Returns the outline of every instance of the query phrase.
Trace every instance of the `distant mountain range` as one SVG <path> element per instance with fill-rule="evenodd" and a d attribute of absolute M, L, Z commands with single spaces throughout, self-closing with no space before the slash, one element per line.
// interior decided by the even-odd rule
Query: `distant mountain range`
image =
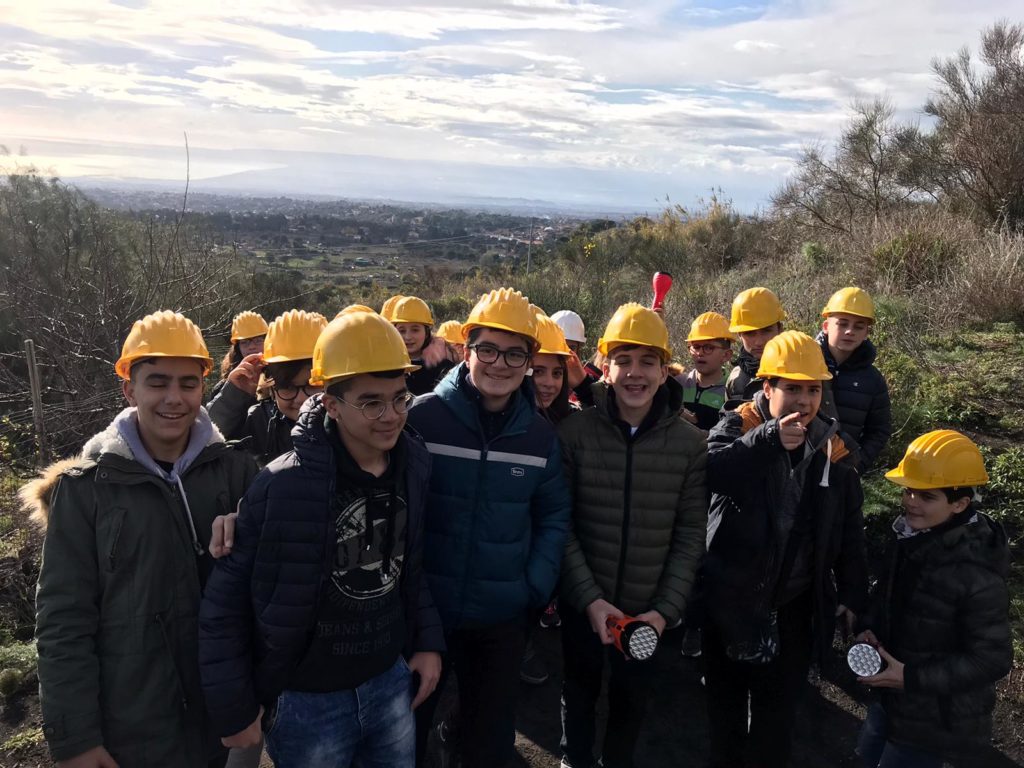
<path fill-rule="evenodd" d="M 710 190 L 680 190 L 681 178 L 675 175 L 617 169 L 514 165 L 484 165 L 423 159 L 403 159 L 375 156 L 251 149 L 219 150 L 192 147 L 189 154 L 192 191 L 216 194 L 304 197 L 314 199 L 341 197 L 345 199 L 439 204 L 462 208 L 499 209 L 521 214 L 570 213 L 619 217 L 660 211 L 670 199 L 688 205 Z M 186 171 L 184 147 L 0 138 L 0 142 L 12 147 L 23 145 L 28 159 L 39 155 L 57 165 L 44 170 L 83 187 L 167 190 L 183 188 Z M 89 158 L 91 166 L 105 169 L 99 173 L 74 175 L 60 172 L 61 157 L 67 157 L 69 165 L 81 166 L 80 158 Z M 127 174 L 112 175 L 105 168 L 151 168 L 144 180 Z M 744 190 L 728 189 L 741 209 L 756 205 L 757 197 L 736 195 Z M 166 168 L 168 178 L 157 177 Z"/>

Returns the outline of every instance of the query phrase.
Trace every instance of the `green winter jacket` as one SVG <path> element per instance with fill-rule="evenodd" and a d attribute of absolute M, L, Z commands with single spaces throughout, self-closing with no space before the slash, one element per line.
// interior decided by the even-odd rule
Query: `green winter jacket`
<path fill-rule="evenodd" d="M 37 594 L 38 669 L 44 735 L 55 760 L 68 759 L 103 744 L 121 768 L 156 766 L 190 768 L 204 765 L 222 749 L 207 728 L 199 677 L 197 620 L 201 587 L 213 562 L 205 552 L 214 517 L 233 511 L 257 469 L 250 456 L 229 447 L 203 411 L 205 445 L 197 441 L 190 464 L 181 472 L 180 485 L 160 477 L 135 459 L 129 442 L 116 427 L 131 408 L 87 443 L 80 458 L 56 463 L 22 490 L 22 497 L 46 529 Z"/>
<path fill-rule="evenodd" d="M 613 393 L 606 383 L 598 382 L 592 385 L 595 406 L 570 415 L 559 427 L 565 469 L 573 499 L 572 518 L 562 572 L 561 595 L 575 610 L 583 612 L 592 601 L 603 598 L 631 616 L 654 609 L 671 625 L 683 614 L 705 546 L 708 497 L 705 484 L 707 449 L 702 432 L 678 416 L 682 405 L 682 387 L 671 377 L 657 394 L 652 411 L 634 436 L 629 437 L 629 427 L 614 414 Z"/>

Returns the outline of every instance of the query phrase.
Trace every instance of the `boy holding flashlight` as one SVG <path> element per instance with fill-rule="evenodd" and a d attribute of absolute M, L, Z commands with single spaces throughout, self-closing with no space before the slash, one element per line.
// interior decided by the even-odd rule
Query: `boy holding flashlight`
<path fill-rule="evenodd" d="M 711 747 L 711 765 L 719 768 L 745 766 L 780 767 L 787 765 L 795 710 L 814 653 L 831 647 L 835 619 L 841 615 L 849 627 L 868 599 L 860 482 L 838 433 L 838 422 L 819 415 L 823 383 L 831 378 L 817 342 L 801 332 L 787 331 L 766 342 L 756 375 L 764 383 L 751 400 L 726 413 L 709 436 L 708 483 L 713 494 L 708 522 L 708 554 L 704 564 L 705 623 L 703 633 Z"/>
<path fill-rule="evenodd" d="M 629 615 L 650 623 L 659 634 L 682 616 L 703 551 L 706 526 L 705 442 L 699 430 L 679 417 L 683 398 L 680 384 L 668 376 L 667 363 L 671 356 L 666 327 L 656 312 L 633 303 L 618 307 L 597 347 L 606 358 L 602 380 L 592 384 L 594 407 L 570 415 L 559 426 L 567 480 L 575 501 L 562 573 L 560 604 L 565 671 L 562 699 L 562 766 L 590 768 L 595 734 L 595 710 L 606 655 L 610 660 L 609 717 L 601 760 L 606 768 L 630 767 L 652 680 L 643 662 L 629 661 L 613 648 L 607 621 Z"/>

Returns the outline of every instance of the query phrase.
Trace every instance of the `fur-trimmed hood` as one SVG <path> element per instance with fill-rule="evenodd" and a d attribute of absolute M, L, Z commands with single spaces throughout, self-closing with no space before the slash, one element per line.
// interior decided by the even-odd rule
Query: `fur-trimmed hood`
<path fill-rule="evenodd" d="M 184 471 L 194 458 L 207 446 L 225 442 L 223 435 L 210 419 L 204 408 L 200 408 L 189 444 L 181 459 L 176 463 L 172 474 L 165 473 L 146 453 L 141 461 L 133 450 L 132 435 L 137 436 L 137 424 L 136 409 L 130 406 L 118 414 L 106 428 L 88 440 L 77 457 L 57 461 L 43 469 L 37 477 L 29 481 L 19 489 L 18 494 L 23 509 L 30 514 L 32 520 L 45 529 L 48 520 L 52 495 L 61 476 L 81 476 L 99 463 L 104 455 L 110 455 L 138 463 L 149 471 L 172 483 L 175 474 Z"/>

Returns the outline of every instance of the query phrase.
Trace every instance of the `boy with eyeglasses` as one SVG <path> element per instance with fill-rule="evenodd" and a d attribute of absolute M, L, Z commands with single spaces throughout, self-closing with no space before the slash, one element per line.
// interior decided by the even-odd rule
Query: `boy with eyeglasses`
<path fill-rule="evenodd" d="M 416 747 L 414 709 L 431 694 L 440 676 L 443 633 L 422 571 L 424 526 L 430 458 L 421 440 L 403 431 L 411 398 L 405 375 L 414 370 L 399 332 L 377 313 L 367 310 L 339 314 L 320 335 L 313 351 L 309 380 L 326 390 L 304 406 L 293 435 L 294 449 L 271 463 L 257 477 L 243 500 L 233 529 L 230 555 L 220 559 L 208 584 L 200 612 L 200 668 L 207 708 L 225 746 L 245 748 L 258 744 L 265 729 L 267 749 L 277 768 L 367 765 L 413 768 Z"/>
<path fill-rule="evenodd" d="M 720 412 L 726 401 L 726 394 L 724 366 L 731 356 L 731 344 L 737 338 L 729 329 L 729 321 L 723 316 L 714 312 L 706 312 L 697 317 L 692 323 L 687 339 L 688 350 L 693 362 L 693 368 L 678 379 L 683 387 L 683 417 L 706 433 L 717 424 Z"/>
<path fill-rule="evenodd" d="M 292 449 L 291 431 L 298 419 L 301 408 L 308 398 L 323 388 L 310 383 L 310 371 L 313 348 L 320 333 L 327 324 L 326 318 L 318 313 L 290 310 L 274 320 L 268 328 L 262 353 L 248 356 L 229 373 L 225 385 L 207 406 L 210 417 L 228 439 L 244 441 L 241 445 L 256 457 L 261 467 Z M 261 375 L 272 396 L 256 401 L 257 390 L 260 385 Z"/>
<path fill-rule="evenodd" d="M 512 757 L 516 704 L 528 609 L 544 607 L 554 589 L 566 540 L 570 502 L 562 470 L 559 443 L 552 424 L 537 412 L 526 374 L 531 356 L 538 346 L 535 312 L 521 293 L 505 288 L 483 295 L 462 328 L 467 340 L 463 361 L 440 382 L 432 393 L 418 397 L 409 413 L 409 424 L 423 437 L 433 459 L 426 515 L 425 568 L 444 628 L 448 653 L 446 668 L 456 673 L 460 703 L 459 727 L 463 768 L 498 768 Z M 438 696 L 418 712 L 419 752 L 422 757 Z"/>

